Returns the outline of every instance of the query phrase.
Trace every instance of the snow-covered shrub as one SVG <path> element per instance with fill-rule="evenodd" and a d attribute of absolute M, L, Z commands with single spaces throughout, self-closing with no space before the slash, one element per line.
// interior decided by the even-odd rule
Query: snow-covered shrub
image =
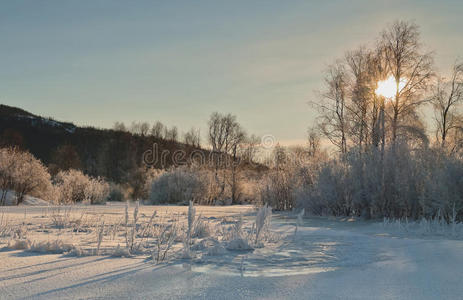
<path fill-rule="evenodd" d="M 203 183 L 195 172 L 189 169 L 177 168 L 163 174 L 151 184 L 150 201 L 152 204 L 167 203 L 186 204 L 190 201 L 199 201 L 205 197 L 206 195 L 205 187 Z"/>
<path fill-rule="evenodd" d="M 208 247 L 207 248 L 207 255 L 210 256 L 220 256 L 226 253 L 226 248 L 221 244 L 217 242 L 212 245 Z"/>
<path fill-rule="evenodd" d="M 273 168 L 265 175 L 260 183 L 260 203 L 272 206 L 276 210 L 292 210 L 297 204 L 297 194 L 300 189 L 310 187 L 314 181 L 314 174 L 316 174 L 323 160 L 321 157 L 309 155 L 302 149 L 297 148 L 291 149 L 284 149 L 281 147 L 276 147 L 274 155 Z"/>
<path fill-rule="evenodd" d="M 102 178 L 93 178 L 88 176 L 77 170 L 70 170 L 66 171 L 62 171 L 57 174 L 55 178 L 55 185 L 60 189 L 59 203 L 68 203 L 89 202 L 92 204 L 98 204 L 106 202 L 109 192 L 109 184 L 105 182 Z"/>
<path fill-rule="evenodd" d="M 136 246 L 137 229 L 138 217 L 139 207 L 139 203 L 137 200 L 133 213 L 132 223 L 129 230 L 129 227 L 128 229 L 129 223 L 128 202 L 126 203 L 125 212 L 125 223 L 126 235 L 125 233 L 126 239 L 126 246 L 128 250 L 128 251 L 131 255 L 135 250 L 139 250 Z"/>
<path fill-rule="evenodd" d="M 196 209 L 194 206 L 192 201 L 189 202 L 188 212 L 186 234 L 185 238 L 183 240 L 183 258 L 191 258 L 191 251 L 190 253 L 192 242 L 192 238 L 204 238 L 210 236 L 211 232 L 210 226 L 200 216 L 196 216 Z"/>
<path fill-rule="evenodd" d="M 67 253 L 73 250 L 74 246 L 71 244 L 65 243 L 61 240 L 47 241 L 33 241 L 20 239 L 18 240 L 9 241 L 8 248 L 18 250 L 25 250 L 33 252 L 44 253 L 51 253 L 56 254 Z"/>
<path fill-rule="evenodd" d="M 193 234 L 194 228 L 194 226 L 196 222 L 196 210 L 194 206 L 192 201 L 189 201 L 188 213 L 187 220 L 187 228 L 186 237 L 183 242 L 184 246 L 183 255 L 186 259 L 191 257 L 190 249 L 191 245 L 191 239 Z"/>
<path fill-rule="evenodd" d="M 119 245 L 121 244 L 118 244 L 111 255 L 111 256 L 116 257 L 130 257 L 130 253 L 128 252 L 127 248 L 124 248 Z"/>
<path fill-rule="evenodd" d="M 265 232 L 269 231 L 271 224 L 272 212 L 272 208 L 266 204 L 263 207 L 259 208 L 256 215 L 255 228 L 256 229 L 255 244 L 257 245 L 261 236 L 266 233 Z"/>
<path fill-rule="evenodd" d="M 222 232 L 223 238 L 226 242 L 226 249 L 228 250 L 245 251 L 252 250 L 256 248 L 260 248 L 264 246 L 264 241 L 271 241 L 275 240 L 270 232 L 272 212 L 272 208 L 267 205 L 265 205 L 257 210 L 255 222 L 253 222 L 251 227 L 246 227 L 241 216 L 238 219 L 231 227 L 227 226 L 222 226 Z"/>
<path fill-rule="evenodd" d="M 55 214 L 51 216 L 51 218 L 53 227 L 60 229 L 67 228 L 65 227 L 69 224 L 68 220 L 65 215 Z"/>
<path fill-rule="evenodd" d="M 299 225 L 300 226 L 303 225 L 303 217 L 305 213 L 305 209 L 303 208 L 296 216 L 295 229 L 294 236 L 295 238 L 298 230 Z"/>
<path fill-rule="evenodd" d="M 261 203 L 269 204 L 280 210 L 291 210 L 294 205 L 294 194 L 296 186 L 292 172 L 288 170 L 276 170 L 269 172 L 261 183 L 260 192 Z"/>
<path fill-rule="evenodd" d="M 429 219 L 443 218 L 448 223 L 455 223 L 458 221 L 463 221 L 463 162 L 454 157 L 439 155 L 435 155 L 432 157 L 428 157 L 429 161 L 429 165 L 423 186 L 423 193 L 421 197 L 420 202 L 423 207 L 423 214 Z"/>
<path fill-rule="evenodd" d="M 109 194 L 109 185 L 104 179 L 100 178 L 90 178 L 89 183 L 86 188 L 85 192 L 88 200 L 89 200 L 91 204 L 102 204 L 106 203 L 107 198 Z"/>
<path fill-rule="evenodd" d="M 4 211 L 3 210 L 0 216 L 0 238 L 5 237 L 12 236 L 13 234 L 14 228 L 10 223 L 5 215 Z"/>
<path fill-rule="evenodd" d="M 49 253 L 58 254 L 67 253 L 74 249 L 74 247 L 72 244 L 64 243 L 64 242 L 60 240 L 56 240 L 54 241 L 41 241 L 39 242 L 35 241 L 31 242 L 29 247 L 30 248 L 26 249 L 32 252 L 45 253 Z"/>
<path fill-rule="evenodd" d="M 204 238 L 209 236 L 212 234 L 212 230 L 210 224 L 206 221 L 200 216 L 199 215 L 194 226 L 194 230 L 192 236 L 192 237 L 197 238 Z"/>
<path fill-rule="evenodd" d="M 7 248 L 17 250 L 25 250 L 29 248 L 31 243 L 29 240 L 24 240 L 21 239 L 17 240 L 10 240 L 8 244 Z"/>
<path fill-rule="evenodd" d="M 172 247 L 178 236 L 178 219 L 175 219 L 170 222 L 161 218 L 154 226 L 154 232 L 155 242 L 151 257 L 157 264 L 168 259 L 168 254 Z"/>
<path fill-rule="evenodd" d="M 450 238 L 459 239 L 463 238 L 463 223 L 457 222 L 448 224 L 442 217 L 436 216 L 435 218 L 429 219 L 423 219 L 415 221 L 408 221 L 408 219 L 393 219 L 385 218 L 381 224 L 381 227 L 389 232 L 401 235 L 424 236 L 434 237 L 439 236 Z"/>
<path fill-rule="evenodd" d="M 80 171 L 76 170 L 70 170 L 68 171 L 61 171 L 55 176 L 54 180 L 56 185 L 60 190 L 60 195 L 59 202 L 65 204 L 69 204 L 74 203 L 83 202 L 87 200 L 85 191 L 87 186 L 89 183 L 89 178 Z"/>
<path fill-rule="evenodd" d="M 40 198 L 51 197 L 53 196 L 52 187 L 50 176 L 45 166 L 31 154 L 28 152 L 22 152 L 14 148 L 0 148 L 0 205 L 4 205 L 6 195 L 10 189 L 15 192 L 17 204 L 21 203 L 26 195 L 30 195 Z"/>
<path fill-rule="evenodd" d="M 250 245 L 250 243 L 247 239 L 243 238 L 235 238 L 237 239 L 230 240 L 227 244 L 226 248 L 227 250 L 242 251 L 246 251 L 255 249 Z"/>
<path fill-rule="evenodd" d="M 350 194 L 349 192 L 350 186 L 346 184 L 347 182 L 344 166 L 336 161 L 333 161 L 323 166 L 318 174 L 317 183 L 314 187 L 310 187 L 306 189 L 298 189 L 298 200 L 305 196 L 311 200 L 304 203 L 307 210 L 313 213 L 324 215 L 326 214 L 331 215 L 342 215 L 345 211 L 345 204 L 350 202 Z"/>
<path fill-rule="evenodd" d="M 231 193 L 227 185 L 224 186 L 222 183 L 222 178 L 218 179 L 215 175 L 213 171 L 206 169 L 202 169 L 200 170 L 196 170 L 195 173 L 198 179 L 201 183 L 203 187 L 202 194 L 203 194 L 201 198 L 197 199 L 197 203 L 205 205 L 209 205 L 213 204 L 218 205 L 225 205 L 225 199 L 231 199 Z M 220 174 L 217 175 L 220 177 Z M 223 176 L 223 172 L 221 175 Z"/>
<path fill-rule="evenodd" d="M 389 218 L 393 219 L 408 218 L 413 220 L 442 218 L 446 223 L 454 223 L 463 220 L 463 161 L 459 158 L 446 153 L 440 149 L 424 148 L 412 149 L 405 144 L 398 143 L 381 153 L 379 149 L 374 148 L 361 153 L 354 149 L 338 159 L 333 159 L 325 164 L 315 174 L 315 179 L 312 184 L 297 190 L 296 197 L 299 206 L 305 208 L 307 212 L 319 215 L 347 215 L 360 216 L 368 218 Z"/>
<path fill-rule="evenodd" d="M 239 184 L 240 200 L 239 198 L 240 203 L 246 203 L 257 204 L 260 196 L 260 189 L 262 180 L 258 174 L 254 174 L 250 172 L 246 173 L 247 172 L 241 172 L 243 173 L 238 184 Z"/>
<path fill-rule="evenodd" d="M 100 226 L 99 225 L 96 231 L 96 241 L 97 245 L 96 250 L 96 255 L 100 255 L 100 250 L 101 244 L 103 240 L 104 234 L 104 227 L 105 229 L 104 220 Z"/>

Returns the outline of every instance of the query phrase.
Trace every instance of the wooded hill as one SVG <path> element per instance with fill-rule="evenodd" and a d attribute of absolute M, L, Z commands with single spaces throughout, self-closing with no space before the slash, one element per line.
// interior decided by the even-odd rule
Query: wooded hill
<path fill-rule="evenodd" d="M 124 131 L 118 131 L 110 129 L 102 129 L 91 127 L 80 127 L 73 124 L 39 116 L 18 108 L 0 104 L 0 146 L 15 146 L 30 152 L 48 166 L 52 174 L 58 171 L 72 168 L 80 169 L 85 173 L 92 176 L 102 176 L 115 183 L 127 182 L 130 178 L 139 168 L 144 166 L 143 161 L 143 152 L 153 149 L 153 144 L 157 144 L 159 154 L 166 150 L 170 151 L 161 163 L 160 157 L 153 165 L 156 169 L 167 168 L 173 165 L 172 159 L 174 151 L 183 150 L 188 156 L 194 151 L 198 151 L 206 156 L 209 155 L 209 151 L 204 149 L 178 142 L 154 137 L 149 135 L 143 136 Z"/>

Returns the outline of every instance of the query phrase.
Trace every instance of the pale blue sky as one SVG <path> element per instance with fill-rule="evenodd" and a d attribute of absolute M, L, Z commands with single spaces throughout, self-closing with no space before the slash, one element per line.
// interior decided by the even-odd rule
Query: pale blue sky
<path fill-rule="evenodd" d="M 396 19 L 413 20 L 421 27 L 423 41 L 428 49 L 436 51 L 436 65 L 442 71 L 446 71 L 457 57 L 463 58 L 463 1 L 236 1 L 97 1 L 45 1 L 41 0 L 19 1 L 0 0 L 0 103 L 21 107 L 32 112 L 79 124 L 109 127 L 116 121 L 130 122 L 136 120 L 153 122 L 159 120 L 168 125 L 176 125 L 183 131 L 194 125 L 204 130 L 211 111 L 233 112 L 248 131 L 259 135 L 272 134 L 283 144 L 304 141 L 307 127 L 313 122 L 314 115 L 306 102 L 314 98 L 314 91 L 321 88 L 323 69 L 347 50 L 374 42 L 381 30 Z"/>

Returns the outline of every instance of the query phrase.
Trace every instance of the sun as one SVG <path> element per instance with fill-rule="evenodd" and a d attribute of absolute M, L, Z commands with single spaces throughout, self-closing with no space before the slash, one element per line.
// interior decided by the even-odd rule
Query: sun
<path fill-rule="evenodd" d="M 393 76 L 389 76 L 386 80 L 378 82 L 378 86 L 375 92 L 377 95 L 382 96 L 389 99 L 395 97 L 397 90 L 397 85 L 394 77 Z M 401 79 L 399 82 L 399 91 L 401 91 L 405 86 L 407 81 L 405 79 Z"/>

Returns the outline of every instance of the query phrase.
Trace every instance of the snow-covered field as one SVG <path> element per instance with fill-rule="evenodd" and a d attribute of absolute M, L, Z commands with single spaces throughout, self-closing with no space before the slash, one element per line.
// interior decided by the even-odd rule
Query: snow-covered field
<path fill-rule="evenodd" d="M 218 247 L 241 216 L 244 228 L 250 230 L 256 211 L 252 206 L 211 207 L 197 207 L 197 213 L 208 226 L 209 233 L 193 239 L 192 258 L 182 258 L 182 236 L 175 242 L 167 260 L 156 265 L 148 255 L 153 246 L 149 233 L 145 240 L 141 236 L 137 239 L 144 244 L 130 257 L 116 257 L 112 255 L 118 246 L 125 248 L 124 204 L 101 206 L 46 207 L 0 207 L 0 299 L 13 299 L 127 298 L 134 299 L 237 299 L 246 298 L 269 299 L 459 299 L 463 294 L 463 240 L 435 234 L 419 235 L 409 230 L 398 230 L 396 226 L 345 219 L 323 218 L 306 218 L 295 234 L 295 217 L 287 214 L 273 214 L 271 231 L 262 245 L 253 250 L 241 251 L 220 248 L 214 253 L 209 253 L 210 248 Z M 148 223 L 155 209 L 157 213 L 154 222 L 186 222 L 188 207 L 170 206 L 139 206 L 139 230 L 143 232 L 143 225 Z M 46 246 L 60 240 L 60 247 L 31 248 L 14 250 L 14 241 L 20 239 Z M 95 255 L 98 242 L 98 229 L 104 227 L 100 248 L 100 255 Z M 129 212 L 131 220 L 134 207 L 130 207 Z M 54 251 L 64 253 L 50 254 Z"/>

